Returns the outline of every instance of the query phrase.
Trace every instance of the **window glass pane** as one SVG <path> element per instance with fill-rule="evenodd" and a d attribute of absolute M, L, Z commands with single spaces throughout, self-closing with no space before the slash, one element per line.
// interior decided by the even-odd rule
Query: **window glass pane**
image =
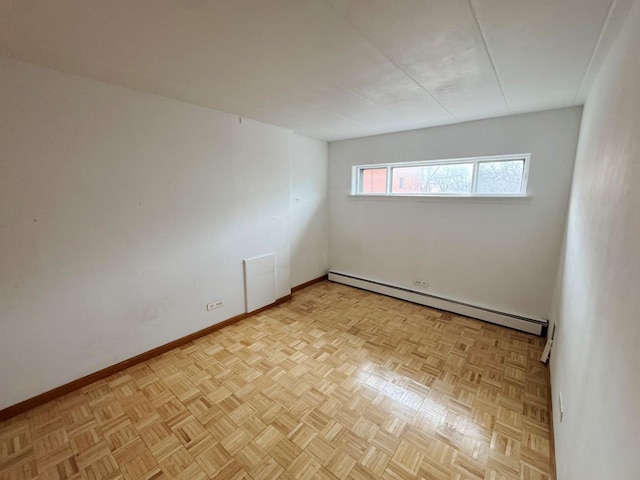
<path fill-rule="evenodd" d="M 379 193 L 386 194 L 387 174 L 387 168 L 373 168 L 371 169 L 361 169 L 360 186 L 360 193 Z"/>
<path fill-rule="evenodd" d="M 469 194 L 471 190 L 473 171 L 473 164 L 469 163 L 462 163 L 458 164 L 448 164 L 410 167 L 399 167 L 393 168 L 393 172 L 392 193 L 419 194 Z"/>
<path fill-rule="evenodd" d="M 522 184 L 524 169 L 524 160 L 481 162 L 478 164 L 477 181 L 477 187 L 476 192 L 483 194 L 493 193 L 500 194 L 517 194 L 521 193 Z"/>

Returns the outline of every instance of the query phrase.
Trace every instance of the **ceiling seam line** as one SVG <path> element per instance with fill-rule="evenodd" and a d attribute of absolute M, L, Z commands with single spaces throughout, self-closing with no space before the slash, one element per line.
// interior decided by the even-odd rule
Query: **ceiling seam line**
<path fill-rule="evenodd" d="M 452 117 L 456 122 L 460 121 L 440 100 L 425 87 L 419 82 L 402 67 L 398 64 L 392 59 L 383 51 L 372 42 L 363 34 L 363 35 L 372 46 L 378 51 L 399 70 L 417 86 L 426 93 Z"/>
<path fill-rule="evenodd" d="M 453 118 L 457 122 L 461 121 L 444 105 L 427 89 L 414 78 L 403 68 L 399 65 L 387 54 L 380 48 L 364 33 L 343 16 L 337 12 L 334 6 L 327 0 L 325 0 L 336 14 L 367 41 L 367 43 L 382 55 L 399 70 L 417 86 L 422 90 L 430 97 Z"/>
<path fill-rule="evenodd" d="M 394 113 L 383 106 L 378 104 L 375 102 L 354 91 L 349 88 L 344 86 L 338 83 L 334 86 L 339 89 L 352 95 L 353 95 L 367 103 L 377 108 L 390 114 Z"/>
<path fill-rule="evenodd" d="M 472 13 L 472 15 L 477 26 L 482 39 L 485 50 L 487 54 L 495 76 L 504 101 L 506 107 L 509 114 L 513 114 L 508 100 L 504 90 L 503 85 L 494 60 L 489 47 L 484 30 L 480 22 L 473 4 L 473 0 L 467 0 Z"/>
<path fill-rule="evenodd" d="M 383 112 L 384 112 L 396 118 L 398 116 L 394 112 L 383 106 L 378 104 L 375 102 L 354 91 L 347 87 L 342 86 L 339 83 L 334 86 L 339 89 L 352 95 L 358 98 Z M 363 124 L 363 126 L 370 126 L 367 124 Z"/>
<path fill-rule="evenodd" d="M 367 125 L 359 122 L 348 117 L 346 117 L 340 114 L 327 109 L 318 105 L 314 103 L 299 99 L 296 99 L 295 101 L 312 107 L 334 116 L 355 124 L 360 127 L 366 127 Z"/>
<path fill-rule="evenodd" d="M 356 97 L 361 99 L 365 102 L 392 116 L 397 117 L 397 115 L 392 111 L 370 100 L 358 93 L 354 91 L 347 87 L 345 87 L 339 84 L 335 84 L 336 88 L 344 91 Z M 458 119 L 454 117 L 456 121 L 460 121 Z M 368 124 L 364 124 L 364 126 L 368 126 Z M 426 127 L 418 127 L 421 128 L 428 128 Z M 398 119 L 402 122 L 401 118 Z"/>
<path fill-rule="evenodd" d="M 614 8 L 617 3 L 617 0 L 612 0 L 608 11 L 603 22 L 597 42 L 595 44 L 588 63 L 584 71 L 580 82 L 576 91 L 572 102 L 575 107 L 577 100 L 579 94 L 582 89 L 587 76 L 590 71 L 596 56 L 596 54 L 602 42 L 605 30 L 611 18 Z"/>

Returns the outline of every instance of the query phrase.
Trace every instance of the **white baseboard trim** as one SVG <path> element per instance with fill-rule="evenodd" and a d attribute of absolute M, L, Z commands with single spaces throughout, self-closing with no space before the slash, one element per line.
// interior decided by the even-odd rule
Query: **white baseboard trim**
<path fill-rule="evenodd" d="M 543 329 L 548 324 L 547 320 L 531 318 L 497 311 L 452 300 L 409 289 L 334 271 L 329 271 L 328 280 L 338 283 L 385 295 L 418 304 L 482 320 L 521 331 L 537 335 L 542 335 Z"/>

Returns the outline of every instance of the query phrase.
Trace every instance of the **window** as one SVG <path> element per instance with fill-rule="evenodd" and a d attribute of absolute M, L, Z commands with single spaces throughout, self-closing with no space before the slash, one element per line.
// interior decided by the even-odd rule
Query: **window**
<path fill-rule="evenodd" d="M 353 195 L 439 196 L 526 196 L 527 175 L 530 159 L 530 154 L 414 162 L 408 163 L 393 163 L 372 165 L 353 166 Z"/>

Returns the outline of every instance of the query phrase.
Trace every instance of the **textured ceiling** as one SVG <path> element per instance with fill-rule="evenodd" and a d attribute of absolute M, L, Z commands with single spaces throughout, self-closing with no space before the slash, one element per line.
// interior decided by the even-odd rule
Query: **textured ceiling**
<path fill-rule="evenodd" d="M 0 0 L 0 55 L 149 92 L 289 128 L 301 134 L 327 140 L 334 140 L 582 104 L 592 76 L 623 22 L 632 0 L 106 0 Z"/>

